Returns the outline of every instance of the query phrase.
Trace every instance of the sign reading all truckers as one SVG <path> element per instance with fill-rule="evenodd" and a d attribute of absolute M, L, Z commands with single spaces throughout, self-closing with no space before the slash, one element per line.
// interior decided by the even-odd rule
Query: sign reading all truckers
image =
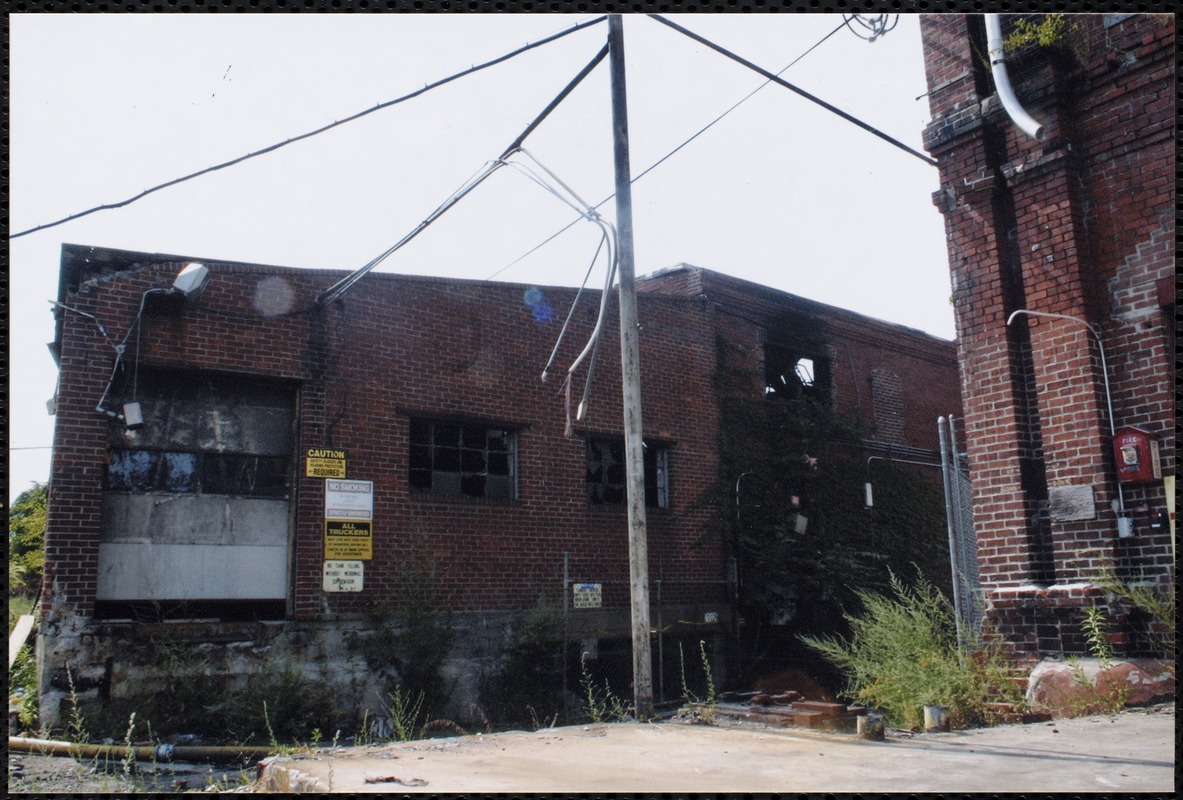
<path fill-rule="evenodd" d="M 341 520 L 325 519 L 325 547 L 324 556 L 326 560 L 372 560 L 372 522 L 368 520 Z"/>
<path fill-rule="evenodd" d="M 343 480 L 330 478 L 325 480 L 325 520 L 373 520 L 373 482 L 360 480 Z"/>
<path fill-rule="evenodd" d="M 342 479 L 346 477 L 346 455 L 345 450 L 309 448 L 306 454 L 306 477 L 323 478 L 338 478 Z"/>
<path fill-rule="evenodd" d="M 364 585 L 364 565 L 363 561 L 347 560 L 330 560 L 324 562 L 323 579 L 323 592 L 361 592 Z"/>

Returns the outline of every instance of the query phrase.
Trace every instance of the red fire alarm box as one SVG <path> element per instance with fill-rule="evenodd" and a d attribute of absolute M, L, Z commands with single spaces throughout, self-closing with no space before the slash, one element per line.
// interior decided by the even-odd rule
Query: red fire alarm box
<path fill-rule="evenodd" d="M 1130 426 L 1119 429 L 1114 436 L 1114 450 L 1119 482 L 1124 483 L 1145 483 L 1161 480 L 1161 468 L 1159 458 L 1159 448 L 1157 440 L 1149 431 Z"/>

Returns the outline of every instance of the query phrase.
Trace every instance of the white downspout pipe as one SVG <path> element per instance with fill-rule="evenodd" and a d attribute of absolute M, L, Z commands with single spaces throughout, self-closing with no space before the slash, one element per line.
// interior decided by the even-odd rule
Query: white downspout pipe
<path fill-rule="evenodd" d="M 1000 14 L 985 14 L 985 20 L 987 35 L 987 46 L 993 79 L 1000 101 L 1014 123 L 1028 135 L 1038 140 L 1042 140 L 1045 128 L 1025 111 L 1017 99 L 1012 88 L 1006 66 Z"/>

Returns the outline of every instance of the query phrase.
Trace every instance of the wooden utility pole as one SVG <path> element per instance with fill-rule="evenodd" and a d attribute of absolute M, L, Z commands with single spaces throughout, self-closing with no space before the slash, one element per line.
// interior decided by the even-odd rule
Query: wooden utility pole
<path fill-rule="evenodd" d="M 608 19 L 617 220 L 619 292 L 622 374 L 629 540 L 634 696 L 635 710 L 638 720 L 651 717 L 653 712 L 645 490 L 639 349 L 633 242 L 631 185 L 622 18 L 614 13 Z"/>

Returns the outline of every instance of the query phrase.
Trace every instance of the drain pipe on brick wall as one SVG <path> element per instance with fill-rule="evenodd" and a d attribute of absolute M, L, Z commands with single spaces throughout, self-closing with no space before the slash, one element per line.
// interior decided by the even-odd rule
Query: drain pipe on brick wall
<path fill-rule="evenodd" d="M 1041 141 L 1044 134 L 1044 126 L 1030 116 L 1022 107 L 1015 95 L 1008 75 L 1000 14 L 985 14 L 985 21 L 987 36 L 987 48 L 990 60 L 991 70 L 998 96 L 1004 108 L 1014 123 L 1029 136 Z"/>

